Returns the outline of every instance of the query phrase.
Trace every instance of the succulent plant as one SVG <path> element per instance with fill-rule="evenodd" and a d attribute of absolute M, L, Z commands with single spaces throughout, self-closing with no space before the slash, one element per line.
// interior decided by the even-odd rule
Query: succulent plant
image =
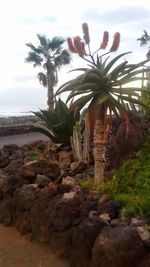
<path fill-rule="evenodd" d="M 75 124 L 77 120 L 78 122 L 80 115 L 80 113 L 68 108 L 66 104 L 60 99 L 56 102 L 55 107 L 53 111 L 45 110 L 41 110 L 37 112 L 33 112 L 36 116 L 40 118 L 43 123 L 37 123 L 32 126 L 32 130 L 42 133 L 50 138 L 53 142 L 57 144 L 61 144 L 63 146 L 70 146 L 70 138 L 73 134 L 73 127 Z"/>

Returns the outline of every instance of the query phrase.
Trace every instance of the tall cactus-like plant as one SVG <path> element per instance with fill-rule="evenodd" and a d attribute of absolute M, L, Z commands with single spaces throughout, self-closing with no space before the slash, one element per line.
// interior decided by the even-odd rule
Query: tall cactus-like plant
<path fill-rule="evenodd" d="M 73 128 L 73 135 L 70 140 L 71 145 L 74 157 L 76 161 L 88 163 L 89 159 L 89 138 L 88 129 L 85 123 L 85 128 L 83 136 L 81 133 L 80 124 L 81 123 L 77 122 L 76 123 Z"/>

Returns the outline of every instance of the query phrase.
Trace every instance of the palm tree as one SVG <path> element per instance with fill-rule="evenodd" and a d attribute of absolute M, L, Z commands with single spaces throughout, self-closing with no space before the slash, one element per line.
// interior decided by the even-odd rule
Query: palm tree
<path fill-rule="evenodd" d="M 144 30 L 142 35 L 141 38 L 138 38 L 137 41 L 140 41 L 140 45 L 141 47 L 145 46 L 149 44 L 148 51 L 146 55 L 147 58 L 150 59 L 150 36 L 146 30 Z M 147 110 L 143 109 L 145 115 L 150 113 L 150 94 L 144 93 L 143 91 L 142 96 L 142 101 L 147 104 L 147 107 L 149 108 L 145 109 Z M 146 76 L 148 79 L 146 85 L 147 90 L 150 91 L 150 72 L 148 72 L 147 71 Z M 144 84 L 143 82 L 143 86 L 144 88 Z"/>
<path fill-rule="evenodd" d="M 147 32 L 145 29 L 143 34 L 139 39 L 138 37 L 137 41 L 140 41 L 140 46 L 144 46 L 148 44 L 149 43 L 150 45 L 150 36 Z M 148 59 L 149 58 L 150 60 L 150 47 L 149 45 L 149 49 L 146 55 Z"/>
<path fill-rule="evenodd" d="M 97 183 L 104 182 L 104 172 L 106 164 L 106 144 L 112 123 L 112 115 L 117 117 L 121 116 L 125 118 L 126 124 L 126 137 L 129 130 L 129 125 L 128 110 L 134 108 L 135 110 L 137 105 L 141 104 L 139 92 L 140 92 L 141 88 L 137 86 L 131 87 L 129 83 L 143 79 L 138 75 L 148 70 L 147 68 L 143 69 L 144 64 L 148 62 L 148 59 L 138 64 L 130 64 L 126 61 L 120 63 L 116 66 L 117 61 L 121 58 L 130 53 L 124 53 L 117 56 L 110 61 L 109 56 L 105 57 L 106 54 L 116 51 L 119 45 L 120 37 L 119 33 L 115 33 L 113 43 L 109 52 L 99 56 L 98 51 L 101 49 L 105 49 L 107 45 L 109 36 L 108 32 L 104 32 L 103 41 L 99 49 L 91 55 L 89 43 L 90 41 L 88 29 L 88 25 L 82 29 L 84 30 L 84 35 L 85 43 L 82 42 L 80 38 L 68 39 L 68 44 L 71 49 L 88 62 L 88 68 L 80 68 L 75 70 L 83 72 L 82 74 L 62 85 L 58 90 L 56 94 L 57 95 L 64 92 L 70 92 L 67 101 L 72 100 L 71 107 L 80 110 L 86 107 L 86 112 L 84 113 L 86 117 L 86 121 L 88 124 L 91 135 L 94 140 L 94 149 L 95 171 L 95 182 Z M 85 44 L 88 44 L 88 55 L 85 49 Z M 77 96 L 79 98 L 74 100 Z"/>
<path fill-rule="evenodd" d="M 49 110 L 52 111 L 54 107 L 54 86 L 57 85 L 58 79 L 58 71 L 62 66 L 70 63 L 71 57 L 69 51 L 65 49 L 63 49 L 62 45 L 63 45 L 65 41 L 63 38 L 59 37 L 55 37 L 50 40 L 43 35 L 37 34 L 38 39 L 40 44 L 36 47 L 31 43 L 27 43 L 26 45 L 31 49 L 28 54 L 27 58 L 26 56 L 25 62 L 32 63 L 34 67 L 41 66 L 43 67 L 44 71 L 45 72 L 39 72 L 38 75 L 39 82 L 45 87 L 47 87 L 48 91 L 48 99 L 47 103 L 49 107 Z"/>

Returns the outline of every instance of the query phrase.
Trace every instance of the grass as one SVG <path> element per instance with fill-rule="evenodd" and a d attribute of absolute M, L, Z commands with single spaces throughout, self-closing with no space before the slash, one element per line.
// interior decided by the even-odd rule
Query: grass
<path fill-rule="evenodd" d="M 102 185 L 96 190 L 100 193 L 108 194 L 112 199 L 120 201 L 124 207 L 126 215 L 130 217 L 131 216 L 138 215 L 142 216 L 146 215 L 150 215 L 150 133 L 149 133 L 141 149 L 137 154 L 137 158 L 128 160 L 121 166 L 113 177 L 111 181 L 109 181 Z M 93 179 L 89 179 L 81 182 L 81 187 L 87 190 L 95 190 L 94 182 Z"/>
<path fill-rule="evenodd" d="M 29 159 L 32 160 L 37 160 L 39 157 L 39 152 L 35 149 L 33 150 L 28 150 L 26 153 Z"/>

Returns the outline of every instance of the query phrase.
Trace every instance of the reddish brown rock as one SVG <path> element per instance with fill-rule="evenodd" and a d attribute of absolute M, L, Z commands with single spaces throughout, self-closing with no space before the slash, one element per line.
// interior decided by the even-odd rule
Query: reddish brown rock
<path fill-rule="evenodd" d="M 95 195 L 94 195 L 90 194 L 92 195 L 87 195 L 83 204 L 81 212 L 81 216 L 84 218 L 88 217 L 89 212 L 92 211 L 97 210 L 98 206 L 99 196 Z"/>
<path fill-rule="evenodd" d="M 10 144 L 12 145 L 4 145 L 3 150 L 4 151 L 10 156 L 16 153 L 17 150 L 20 150 L 20 147 L 19 146 L 15 144 Z"/>
<path fill-rule="evenodd" d="M 76 229 L 74 228 L 76 227 L 71 227 L 65 231 L 53 232 L 51 232 L 49 241 L 50 247 L 53 253 L 58 256 L 61 257 L 66 258 L 70 257 L 71 253 L 72 237 Z"/>
<path fill-rule="evenodd" d="M 22 166 L 21 167 L 18 171 L 18 175 L 25 178 L 30 180 L 32 183 L 37 174 L 45 175 L 53 180 L 57 179 L 60 174 L 60 170 L 59 165 L 60 164 L 52 162 L 45 159 L 41 159 L 43 160 L 38 160 L 30 161 L 26 163 Z"/>
<path fill-rule="evenodd" d="M 59 163 L 60 169 L 64 170 L 65 171 L 69 169 L 71 162 L 71 153 L 67 151 L 60 151 L 59 154 Z"/>
<path fill-rule="evenodd" d="M 109 215 L 110 219 L 114 219 L 119 217 L 122 206 L 120 202 L 112 200 L 106 201 L 101 203 L 101 198 L 98 205 L 98 210 L 99 214 L 103 214 L 107 213 Z"/>
<path fill-rule="evenodd" d="M 9 174 L 12 175 L 12 174 L 16 174 L 19 169 L 23 163 L 23 160 L 18 158 L 19 159 L 13 160 L 11 160 L 7 167 L 4 168 L 4 171 Z"/>
<path fill-rule="evenodd" d="M 6 153 L 2 150 L 0 150 L 0 168 L 2 168 L 6 167 L 9 163 L 9 159 Z"/>
<path fill-rule="evenodd" d="M 52 232 L 62 232 L 66 231 L 76 223 L 80 216 L 80 212 L 82 204 L 84 199 L 83 193 L 80 188 L 75 188 L 73 192 L 72 191 L 68 192 L 68 188 L 63 185 L 55 185 L 53 184 L 38 191 L 37 199 L 34 201 L 34 205 L 32 208 L 31 213 L 32 231 L 34 236 L 39 240 L 47 242 L 50 238 Z"/>
<path fill-rule="evenodd" d="M 20 232 L 24 234 L 27 233 L 31 232 L 32 227 L 31 226 L 31 218 L 30 211 L 33 205 L 36 198 L 36 187 L 35 189 L 34 185 L 25 185 L 20 188 L 17 189 L 14 193 L 14 198 L 13 198 L 16 204 L 15 214 L 14 217 L 14 221 L 15 225 Z"/>
<path fill-rule="evenodd" d="M 150 250 L 143 258 L 139 263 L 137 266 L 138 267 L 149 267 L 150 265 Z"/>
<path fill-rule="evenodd" d="M 33 160 L 35 161 L 30 161 L 21 166 L 18 171 L 17 174 L 22 177 L 30 180 L 31 183 L 35 177 L 36 176 L 38 172 L 38 168 L 39 164 L 38 160 Z"/>
<path fill-rule="evenodd" d="M 13 223 L 14 219 L 15 210 L 16 204 L 14 198 L 10 196 L 3 198 L 0 202 L 0 223 L 3 223 L 5 225 L 9 225 Z"/>
<path fill-rule="evenodd" d="M 130 267 L 137 266 L 137 264 L 141 259 L 143 256 L 145 252 L 145 247 L 144 249 L 143 243 L 140 238 L 136 231 L 132 228 L 128 226 L 119 225 L 119 226 L 113 228 L 109 227 L 105 227 L 97 238 L 93 248 L 92 255 L 92 262 L 91 266 L 94 267 L 108 266 L 111 267 L 126 267 L 126 266 Z"/>
<path fill-rule="evenodd" d="M 43 187 L 47 186 L 51 181 L 51 179 L 50 179 L 45 175 L 38 174 L 36 178 L 35 183 L 39 185 L 37 186 Z"/>
<path fill-rule="evenodd" d="M 91 217 L 93 218 L 88 218 L 81 223 L 76 229 L 74 235 L 73 233 L 72 243 L 71 254 L 70 263 L 70 267 L 88 267 L 90 264 L 91 258 L 91 254 L 94 243 L 97 237 L 100 233 L 104 226 L 106 226 L 106 225 L 101 219 L 96 216 Z"/>
<path fill-rule="evenodd" d="M 125 120 L 120 118 L 120 119 L 116 118 L 114 119 L 111 134 L 107 148 L 107 162 L 106 175 L 110 177 L 113 175 L 115 169 L 117 169 L 123 161 L 124 160 L 130 155 L 134 155 L 140 148 L 144 140 L 146 132 L 146 126 L 143 120 L 138 113 L 130 113 L 129 116 L 129 120 L 130 122 L 128 135 L 126 138 L 126 125 Z"/>
<path fill-rule="evenodd" d="M 21 187 L 22 186 L 27 183 L 27 182 L 20 177 L 16 176 L 12 176 L 14 175 L 6 177 L 3 181 L 3 183 L 1 187 L 2 187 L 2 191 L 4 195 L 12 195 L 12 194 L 16 189 Z"/>

